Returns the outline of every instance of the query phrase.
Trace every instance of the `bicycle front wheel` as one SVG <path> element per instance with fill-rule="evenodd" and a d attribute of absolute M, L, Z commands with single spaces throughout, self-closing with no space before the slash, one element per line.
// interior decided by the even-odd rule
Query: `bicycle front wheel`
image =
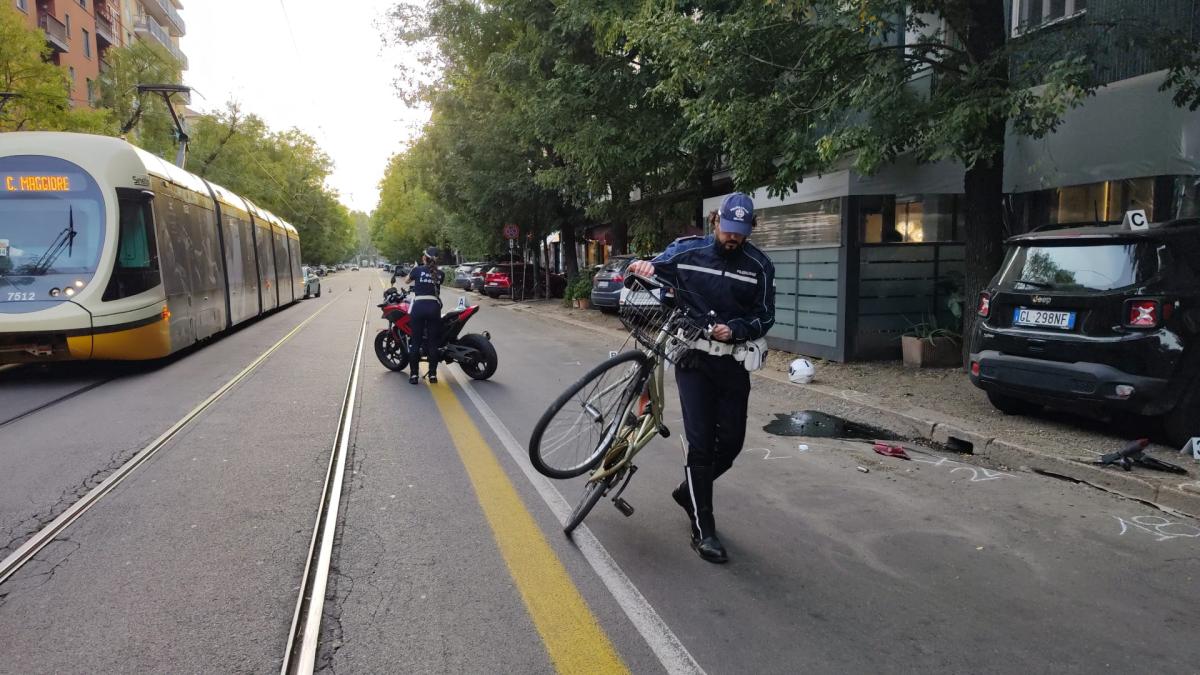
<path fill-rule="evenodd" d="M 580 499 L 576 505 L 563 529 L 564 533 L 569 536 L 578 527 L 593 508 L 607 492 L 612 481 L 611 476 L 600 480 L 587 482 Z"/>
<path fill-rule="evenodd" d="M 552 478 L 562 479 L 575 477 L 594 467 L 614 441 L 626 414 L 644 385 L 650 370 L 650 359 L 640 351 L 628 351 L 602 362 L 559 396 L 537 423 L 530 438 L 529 451 L 531 463 L 542 474 Z"/>

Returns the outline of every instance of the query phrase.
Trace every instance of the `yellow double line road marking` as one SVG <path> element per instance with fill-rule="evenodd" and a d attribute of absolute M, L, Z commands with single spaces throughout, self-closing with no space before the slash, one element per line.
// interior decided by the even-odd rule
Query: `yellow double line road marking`
<path fill-rule="evenodd" d="M 608 637 L 597 621 L 529 512 L 525 508 L 516 490 L 473 421 L 452 390 L 448 383 L 431 385 L 430 390 L 470 479 L 483 511 L 513 581 L 557 671 L 561 673 L 623 673 L 628 672 Z"/>

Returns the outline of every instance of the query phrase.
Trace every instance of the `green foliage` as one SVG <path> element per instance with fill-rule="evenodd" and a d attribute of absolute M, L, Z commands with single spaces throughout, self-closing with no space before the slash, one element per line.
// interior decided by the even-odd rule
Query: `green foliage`
<path fill-rule="evenodd" d="M 17 96 L 0 102 L 0 131 L 31 131 L 36 130 L 59 131 L 106 132 L 111 124 L 111 116 L 109 112 L 71 108 L 68 76 L 65 72 L 47 60 L 51 51 L 41 30 L 28 27 L 24 15 L 9 2 L 0 3 L 0 90 Z"/>
<path fill-rule="evenodd" d="M 371 218 L 371 242 L 386 258 L 395 261 L 417 261 L 426 247 L 433 245 L 447 249 L 445 232 L 449 230 L 448 216 L 420 184 L 421 157 L 418 150 L 412 149 L 406 152 L 392 156 L 381 184 L 380 203 Z"/>
<path fill-rule="evenodd" d="M 177 144 L 174 122 L 161 96 L 155 94 L 137 95 L 138 84 L 179 84 L 183 81 L 181 64 L 164 46 L 142 40 L 136 40 L 130 45 L 108 49 L 106 57 L 108 66 L 97 81 L 97 105 L 112 112 L 115 126 L 114 134 L 137 117 L 137 123 L 127 135 L 128 140 L 153 153 L 170 161 L 174 160 Z"/>

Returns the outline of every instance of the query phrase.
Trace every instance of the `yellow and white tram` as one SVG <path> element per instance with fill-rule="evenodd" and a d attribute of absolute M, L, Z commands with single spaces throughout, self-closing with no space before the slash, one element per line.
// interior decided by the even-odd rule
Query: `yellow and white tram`
<path fill-rule="evenodd" d="M 244 199 L 116 138 L 68 133 L 12 132 L 0 134 L 0 364 L 60 360 L 137 360 L 161 358 L 253 318 L 299 300 L 303 294 L 299 238 L 294 227 Z"/>

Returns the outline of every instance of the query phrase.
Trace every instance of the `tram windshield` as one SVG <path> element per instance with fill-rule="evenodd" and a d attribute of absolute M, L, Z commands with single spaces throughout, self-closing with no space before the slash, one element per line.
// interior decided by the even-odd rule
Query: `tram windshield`
<path fill-rule="evenodd" d="M 105 227 L 104 203 L 97 183 L 78 166 L 57 158 L 37 156 L 0 157 L 0 311 L 9 311 L 3 306 L 12 302 L 69 300 L 92 281 L 102 251 Z"/>

